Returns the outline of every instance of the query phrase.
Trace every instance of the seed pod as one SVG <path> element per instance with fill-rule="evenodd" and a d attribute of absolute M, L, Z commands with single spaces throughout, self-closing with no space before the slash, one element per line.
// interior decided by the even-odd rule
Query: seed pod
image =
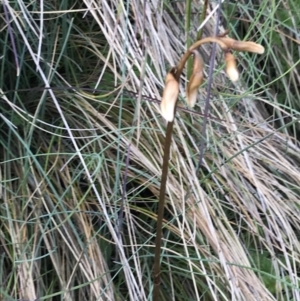
<path fill-rule="evenodd" d="M 197 95 L 198 89 L 202 83 L 204 77 L 203 73 L 204 65 L 202 58 L 200 54 L 197 50 L 193 50 L 194 57 L 193 68 L 193 72 L 189 81 L 187 88 L 186 94 L 187 98 L 187 102 L 190 107 L 194 107 L 196 103 L 197 99 Z"/>
<path fill-rule="evenodd" d="M 175 78 L 172 72 L 169 72 L 166 77 L 165 83 L 165 87 L 163 93 L 163 95 L 160 107 L 161 109 L 161 113 L 164 119 L 169 122 L 173 122 L 174 116 L 175 107 L 179 93 L 179 84 L 177 80 Z"/>
<path fill-rule="evenodd" d="M 236 81 L 237 81 L 239 77 L 239 73 L 236 66 L 236 61 L 234 55 L 230 52 L 226 52 L 225 55 L 226 68 L 226 72 L 231 81 L 235 82 Z"/>
<path fill-rule="evenodd" d="M 240 41 L 227 37 L 220 37 L 219 39 L 224 43 L 228 46 L 227 47 L 233 50 L 244 52 L 249 52 L 253 53 L 262 54 L 264 53 L 265 49 L 262 45 L 249 41 Z"/>

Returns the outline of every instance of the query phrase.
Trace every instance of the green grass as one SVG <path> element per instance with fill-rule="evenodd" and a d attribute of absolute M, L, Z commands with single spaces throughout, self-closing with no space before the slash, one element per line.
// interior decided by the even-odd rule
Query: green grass
<path fill-rule="evenodd" d="M 191 12 L 186 11 L 186 2 L 166 1 L 159 6 L 153 2 L 135 1 L 72 1 L 25 2 L 20 0 L 1 3 L 7 7 L 7 13 L 2 9 L 0 40 L 0 105 L 1 109 L 0 170 L 0 300 L 138 300 L 152 300 L 153 270 L 157 210 L 165 132 L 165 123 L 159 113 L 159 103 L 166 73 L 176 64 L 190 42 L 196 40 L 203 2 L 191 2 Z M 209 122 L 206 133 L 206 151 L 200 177 L 196 175 L 203 117 L 199 112 L 203 111 L 207 85 L 201 87 L 196 108 L 191 111 L 178 110 L 174 127 L 167 188 L 162 249 L 161 300 L 299 300 L 299 230 L 300 187 L 299 116 L 299 24 L 298 1 L 223 1 L 223 18 L 232 37 L 260 42 L 267 48 L 264 56 L 236 53 L 241 78 L 237 84 L 232 84 L 223 72 L 222 54 L 218 47 Z M 204 27 L 203 36 L 213 35 L 215 18 L 211 16 Z M 185 109 L 186 70 L 181 82 L 180 105 Z M 211 45 L 201 48 L 207 75 Z"/>

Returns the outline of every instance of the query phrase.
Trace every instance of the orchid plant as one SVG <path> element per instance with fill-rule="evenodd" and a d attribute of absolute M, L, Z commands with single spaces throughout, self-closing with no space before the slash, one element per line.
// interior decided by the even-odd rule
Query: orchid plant
<path fill-rule="evenodd" d="M 184 55 L 179 63 L 177 67 L 173 67 L 166 76 L 165 86 L 161 103 L 161 113 L 165 120 L 171 123 L 174 119 L 175 109 L 179 93 L 179 81 L 184 67 L 190 55 L 194 55 L 193 73 L 192 74 L 187 87 L 187 102 L 190 107 L 195 107 L 197 96 L 197 91 L 203 81 L 204 76 L 203 73 L 204 66 L 202 58 L 197 48 L 206 43 L 214 42 L 220 45 L 223 51 L 226 65 L 226 72 L 229 78 L 234 82 L 238 80 L 239 74 L 236 65 L 236 60 L 231 51 L 233 50 L 237 51 L 250 52 L 260 54 L 264 53 L 264 47 L 256 43 L 248 41 L 240 41 L 227 37 L 208 37 L 194 43 Z"/>
<path fill-rule="evenodd" d="M 224 52 L 224 58 L 226 67 L 225 71 L 230 80 L 234 82 L 239 79 L 239 73 L 236 64 L 236 59 L 231 51 L 248 52 L 259 54 L 263 54 L 265 50 L 262 45 L 249 41 L 241 41 L 226 37 L 224 34 L 216 37 L 206 37 L 194 43 L 182 57 L 178 65 L 170 70 L 166 76 L 164 89 L 160 107 L 162 117 L 168 122 L 167 126 L 165 142 L 160 193 L 158 209 L 156 238 L 155 247 L 154 272 L 154 278 L 153 301 L 159 301 L 160 271 L 160 257 L 161 247 L 162 227 L 164 208 L 166 185 L 168 170 L 169 156 L 174 119 L 179 93 L 179 81 L 185 65 L 190 56 L 193 55 L 193 71 L 188 84 L 186 93 L 187 103 L 190 107 L 194 107 L 196 103 L 198 89 L 202 83 L 204 78 L 204 64 L 201 55 L 197 49 L 204 44 L 209 43 L 217 43 Z"/>

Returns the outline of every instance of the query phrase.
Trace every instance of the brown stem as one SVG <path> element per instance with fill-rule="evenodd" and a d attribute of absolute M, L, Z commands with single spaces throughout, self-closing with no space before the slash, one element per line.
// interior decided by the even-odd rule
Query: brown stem
<path fill-rule="evenodd" d="M 181 60 L 177 66 L 177 70 L 175 78 L 179 81 L 181 74 L 186 63 L 193 50 L 194 50 L 206 43 L 212 43 L 214 42 L 220 45 L 220 46 L 224 51 L 228 50 L 228 48 L 224 42 L 222 41 L 217 37 L 207 37 L 194 43 L 186 52 L 181 59 Z"/>
<path fill-rule="evenodd" d="M 160 259 L 161 247 L 162 227 L 164 211 L 166 184 L 168 172 L 168 168 L 170 152 L 172 133 L 174 121 L 167 123 L 164 153 L 163 159 L 162 174 L 160 190 L 159 202 L 158 206 L 157 227 L 156 237 L 155 244 L 155 248 L 154 271 L 154 280 L 153 297 L 153 301 L 161 300 L 159 298 L 160 274 Z"/>
<path fill-rule="evenodd" d="M 156 234 L 155 247 L 154 270 L 154 281 L 153 296 L 152 300 L 155 301 L 161 300 L 159 299 L 160 275 L 161 272 L 160 267 L 160 260 L 162 231 L 164 211 L 166 186 L 168 172 L 168 168 L 170 152 L 172 133 L 174 121 L 167 123 L 164 153 L 163 159 L 162 174 L 160 190 L 158 209 Z M 206 43 L 210 43 L 214 42 L 220 45 L 223 50 L 227 50 L 227 45 L 216 37 L 208 37 L 194 43 L 186 52 L 175 69 L 174 67 L 171 71 L 174 75 L 175 78 L 179 83 L 181 74 L 186 63 L 189 57 L 195 49 Z M 176 106 L 175 104 L 174 117 L 176 112 Z"/>

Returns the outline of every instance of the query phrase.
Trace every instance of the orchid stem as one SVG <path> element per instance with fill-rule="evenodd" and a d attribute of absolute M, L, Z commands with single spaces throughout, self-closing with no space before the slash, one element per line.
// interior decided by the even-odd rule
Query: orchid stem
<path fill-rule="evenodd" d="M 161 271 L 160 266 L 162 238 L 163 219 L 164 213 L 165 201 L 166 185 L 168 173 L 168 169 L 170 153 L 172 134 L 173 129 L 174 121 L 168 122 L 166 132 L 165 144 L 162 169 L 162 174 L 160 190 L 158 208 L 157 223 L 157 227 L 155 245 L 154 270 L 154 279 L 153 296 L 152 301 L 159 301 L 160 285 L 160 275 Z M 177 66 L 170 71 L 174 74 L 175 79 L 179 82 L 183 70 L 186 63 L 193 51 L 202 45 L 206 43 L 210 43 L 214 42 L 220 45 L 223 50 L 227 50 L 227 45 L 216 37 L 208 37 L 194 43 L 185 53 Z M 177 99 L 174 110 L 174 116 L 176 111 Z"/>

